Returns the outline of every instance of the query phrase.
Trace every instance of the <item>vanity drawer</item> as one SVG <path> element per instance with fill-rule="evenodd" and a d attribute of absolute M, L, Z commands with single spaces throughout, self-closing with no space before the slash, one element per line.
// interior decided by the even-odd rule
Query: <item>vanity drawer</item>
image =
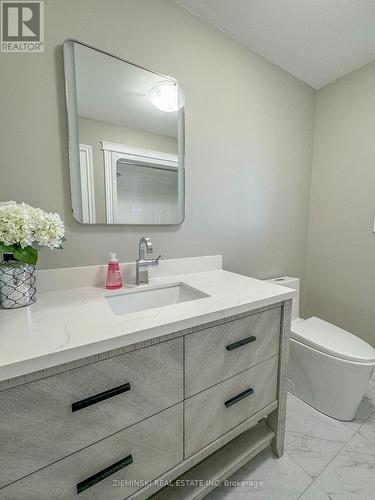
<path fill-rule="evenodd" d="M 233 428 L 269 404 L 276 400 L 277 389 L 278 355 L 225 381 L 190 398 L 185 401 L 185 458 L 189 457 Z"/>
<path fill-rule="evenodd" d="M 281 322 L 281 306 L 251 315 L 210 328 L 190 334 L 185 337 L 185 395 L 189 397 L 234 375 L 278 353 Z"/>
<path fill-rule="evenodd" d="M 183 397 L 183 367 L 182 338 L 172 340 L 100 361 L 30 383 L 0 392 L 0 486 L 4 485 L 49 464 L 129 426 L 181 401 Z"/>
<path fill-rule="evenodd" d="M 90 446 L 0 490 L 0 496 L 2 500 L 18 500 L 22 499 L 33 500 L 79 500 L 105 500 L 124 499 L 142 487 L 141 481 L 154 479 L 175 466 L 183 460 L 183 432 L 182 428 L 183 414 L 183 405 L 181 403 L 128 428 L 119 432 L 95 444 Z M 93 476 L 100 480 L 96 482 L 87 480 Z M 125 481 L 133 481 L 139 483 L 125 485 Z M 77 484 L 82 491 L 77 495 Z"/>

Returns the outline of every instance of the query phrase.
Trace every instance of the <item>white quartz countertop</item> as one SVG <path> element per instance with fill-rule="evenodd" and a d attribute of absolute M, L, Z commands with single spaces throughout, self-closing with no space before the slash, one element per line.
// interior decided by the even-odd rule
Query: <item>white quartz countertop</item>
<path fill-rule="evenodd" d="M 0 381 L 23 375 L 107 351 L 158 338 L 162 336 L 207 322 L 272 304 L 294 297 L 295 291 L 278 285 L 221 270 L 206 271 L 153 278 L 150 284 L 183 282 L 209 295 L 203 298 L 138 312 L 121 315 L 114 315 L 104 295 L 121 293 L 121 290 L 111 292 L 95 286 L 90 287 L 50 291 L 39 293 L 37 302 L 31 306 L 15 310 L 0 310 Z"/>

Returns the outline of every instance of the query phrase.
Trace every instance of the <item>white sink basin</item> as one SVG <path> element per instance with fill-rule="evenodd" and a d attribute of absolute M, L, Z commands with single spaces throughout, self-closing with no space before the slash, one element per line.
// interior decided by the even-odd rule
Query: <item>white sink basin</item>
<path fill-rule="evenodd" d="M 208 297 L 208 295 L 183 283 L 175 283 L 156 286 L 139 287 L 133 290 L 126 291 L 116 294 L 104 295 L 115 315 L 119 315 L 144 310 L 161 307 L 174 304 L 198 299 Z"/>

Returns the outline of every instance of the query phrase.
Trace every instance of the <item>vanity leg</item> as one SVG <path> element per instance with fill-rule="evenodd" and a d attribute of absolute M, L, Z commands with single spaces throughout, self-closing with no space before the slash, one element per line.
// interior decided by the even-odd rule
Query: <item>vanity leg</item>
<path fill-rule="evenodd" d="M 279 372 L 277 394 L 278 404 L 278 408 L 268 415 L 266 422 L 269 427 L 275 432 L 275 436 L 271 444 L 271 446 L 274 452 L 280 458 L 284 452 L 285 430 L 286 410 L 287 388 L 287 373 L 289 354 L 289 343 L 291 320 L 292 300 L 288 300 L 284 302 L 282 312 L 280 337 L 279 366 L 278 368 Z"/>

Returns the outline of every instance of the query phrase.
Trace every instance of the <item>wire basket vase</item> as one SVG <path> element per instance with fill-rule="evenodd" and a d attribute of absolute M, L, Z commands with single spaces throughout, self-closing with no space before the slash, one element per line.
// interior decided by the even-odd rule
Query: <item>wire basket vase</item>
<path fill-rule="evenodd" d="M 11 309 L 27 306 L 35 302 L 36 298 L 35 275 L 35 266 L 11 260 L 13 261 L 3 261 L 0 265 L 0 304 L 2 308 Z"/>

